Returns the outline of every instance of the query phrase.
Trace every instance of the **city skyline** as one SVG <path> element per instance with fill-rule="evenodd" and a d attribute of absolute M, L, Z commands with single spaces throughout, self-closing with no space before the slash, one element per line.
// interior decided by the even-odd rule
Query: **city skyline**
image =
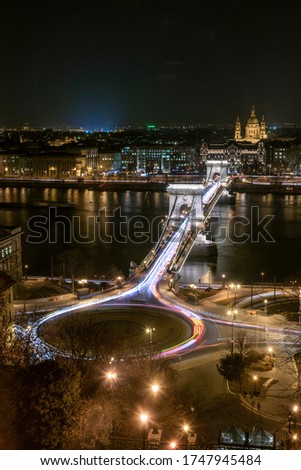
<path fill-rule="evenodd" d="M 0 462 L 8 461 L 2 468 L 21 468 L 25 459 L 34 465 L 109 465 L 120 465 L 119 452 L 124 466 L 171 465 L 176 468 L 198 465 L 271 465 L 262 450 L 301 450 L 301 120 L 299 79 L 301 68 L 299 55 L 301 7 L 291 0 L 284 3 L 279 0 L 152 0 L 2 0 L 0 38 L 0 387 Z M 166 450 L 171 457 L 152 454 L 143 451 Z"/>
<path fill-rule="evenodd" d="M 300 98 L 299 82 L 300 62 L 295 53 L 295 46 L 299 41 L 298 21 L 300 8 L 288 0 L 284 9 L 280 2 L 252 2 L 252 8 L 243 7 L 237 0 L 219 2 L 190 0 L 184 4 L 180 1 L 150 2 L 132 0 L 127 2 L 115 0 L 108 3 L 90 0 L 87 4 L 65 0 L 61 2 L 42 2 L 32 1 L 30 5 L 14 0 L 3 2 L 2 11 L 3 24 L 0 51 L 2 62 L 0 94 L 0 125 L 5 127 L 20 126 L 27 122 L 34 127 L 82 127 L 86 129 L 113 128 L 118 126 L 154 123 L 158 125 L 195 124 L 206 122 L 214 124 L 233 123 L 238 114 L 242 121 L 246 120 L 252 106 L 264 114 L 267 122 L 301 122 L 301 116 L 298 105 Z"/>

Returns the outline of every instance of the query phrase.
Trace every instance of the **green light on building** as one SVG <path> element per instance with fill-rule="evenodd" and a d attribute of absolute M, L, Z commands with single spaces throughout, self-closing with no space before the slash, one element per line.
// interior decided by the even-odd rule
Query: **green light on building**
<path fill-rule="evenodd" d="M 157 127 L 153 124 L 148 124 L 147 127 L 147 129 L 154 129 Z"/>

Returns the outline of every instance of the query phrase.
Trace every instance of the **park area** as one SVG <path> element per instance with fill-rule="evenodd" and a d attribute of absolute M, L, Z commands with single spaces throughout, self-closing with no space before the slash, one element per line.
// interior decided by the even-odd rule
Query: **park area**
<path fill-rule="evenodd" d="M 189 324 L 163 308 L 157 308 L 145 305 L 131 305 L 127 306 L 118 305 L 107 307 L 103 307 L 92 310 L 83 310 L 49 321 L 41 330 L 41 337 L 48 343 L 72 355 L 81 357 L 85 353 L 89 358 L 103 353 L 104 349 L 110 348 L 114 351 L 118 350 L 121 356 L 125 353 L 134 354 L 151 354 L 160 352 L 184 341 L 191 335 L 191 329 Z"/>

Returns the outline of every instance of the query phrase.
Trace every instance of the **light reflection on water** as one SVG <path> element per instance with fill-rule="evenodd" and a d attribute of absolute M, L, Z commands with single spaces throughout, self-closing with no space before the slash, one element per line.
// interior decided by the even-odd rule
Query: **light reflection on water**
<path fill-rule="evenodd" d="M 112 223 L 105 229 L 102 216 L 101 222 L 95 222 L 100 210 L 106 208 L 108 215 L 112 215 L 115 208 L 121 207 L 121 215 L 126 217 L 143 216 L 150 222 L 157 217 L 159 220 L 168 213 L 169 197 L 167 193 L 159 192 L 102 192 L 83 190 L 5 188 L 0 190 L 0 203 L 5 201 L 27 203 L 36 200 L 67 202 L 72 202 L 76 205 L 73 210 L 58 209 L 58 213 L 70 219 L 73 215 L 78 217 L 77 222 L 72 225 L 73 229 L 80 221 L 80 233 L 85 243 L 78 243 L 71 238 L 71 243 L 63 243 L 63 223 L 59 224 L 59 235 L 57 243 L 44 242 L 39 244 L 32 244 L 25 242 L 29 232 L 27 225 L 29 219 L 37 215 L 48 217 L 48 209 L 33 207 L 9 208 L 0 208 L 0 223 L 6 225 L 21 225 L 24 232 L 23 239 L 23 261 L 30 266 L 28 274 L 50 275 L 52 257 L 54 268 L 54 274 L 59 274 L 63 260 L 62 253 L 78 256 L 77 275 L 93 277 L 105 274 L 111 265 L 116 265 L 127 277 L 130 260 L 139 263 L 151 248 L 152 244 L 150 239 L 141 243 L 121 240 L 106 244 L 100 240 L 113 233 Z M 281 195 L 236 194 L 236 204 L 218 204 L 211 216 L 216 219 L 214 235 L 216 239 L 220 238 L 220 228 L 227 232 L 226 240 L 218 243 L 218 256 L 214 258 L 189 258 L 181 271 L 181 281 L 188 283 L 201 281 L 206 282 L 220 281 L 224 273 L 227 279 L 242 282 L 260 282 L 260 273 L 265 272 L 265 281 L 280 281 L 289 276 L 301 272 L 301 196 Z M 259 207 L 259 220 L 271 215 L 275 216 L 267 225 L 268 230 L 275 243 L 268 243 L 262 236 L 257 240 L 252 240 L 252 223 L 243 227 L 250 239 L 244 243 L 233 242 L 234 234 L 237 228 L 241 230 L 241 226 L 234 227 L 229 221 L 236 216 L 250 220 L 252 207 Z M 126 233 L 129 225 L 124 223 L 122 231 Z M 54 233 L 53 225 L 50 230 Z M 147 228 L 144 223 L 143 230 Z"/>

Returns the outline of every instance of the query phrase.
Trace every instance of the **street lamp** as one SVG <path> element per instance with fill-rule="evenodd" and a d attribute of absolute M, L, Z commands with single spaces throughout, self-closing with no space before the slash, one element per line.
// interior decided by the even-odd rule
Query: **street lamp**
<path fill-rule="evenodd" d="M 294 423 L 294 427 L 296 430 L 296 414 L 298 411 L 299 410 L 298 405 L 294 405 L 292 409 L 292 413 L 290 412 L 288 416 L 289 429 L 289 433 L 291 433 L 291 421 L 295 422 Z M 294 418 L 293 416 L 294 414 Z"/>
<path fill-rule="evenodd" d="M 112 391 L 111 392 L 112 394 L 115 388 L 115 384 L 117 379 L 117 374 L 114 370 L 110 370 L 105 373 L 105 376 L 107 383 L 108 388 Z"/>
<path fill-rule="evenodd" d="M 211 287 L 211 275 L 212 269 L 211 271 L 211 266 L 209 266 L 208 269 L 209 283 L 209 287 Z"/>
<path fill-rule="evenodd" d="M 232 315 L 231 332 L 231 355 L 233 358 L 234 352 L 234 321 L 236 318 L 237 310 L 232 308 L 227 311 L 228 316 L 229 315 Z"/>
<path fill-rule="evenodd" d="M 169 447 L 172 449 L 176 449 L 177 447 L 177 442 L 176 441 L 172 441 L 169 443 Z"/>
<path fill-rule="evenodd" d="M 298 438 L 298 435 L 295 433 L 292 437 L 294 449 L 296 448 L 296 442 Z"/>
<path fill-rule="evenodd" d="M 141 413 L 140 416 L 140 420 L 142 428 L 142 449 L 145 450 L 146 448 L 146 435 L 148 419 L 148 414 L 146 413 Z"/>
<path fill-rule="evenodd" d="M 197 288 L 196 284 L 190 284 L 190 287 L 192 291 L 194 299 L 194 302 L 196 302 L 198 298 L 196 290 Z"/>
<path fill-rule="evenodd" d="M 27 271 L 29 266 L 26 264 L 24 266 L 24 272 L 25 280 L 27 280 Z"/>
<path fill-rule="evenodd" d="M 115 379 L 116 381 L 117 376 L 116 372 L 112 371 L 108 371 L 110 372 L 107 372 L 106 376 L 109 380 L 113 382 Z"/>
<path fill-rule="evenodd" d="M 271 347 L 269 347 L 268 350 L 270 358 L 270 362 L 272 362 L 272 358 L 273 348 Z"/>
<path fill-rule="evenodd" d="M 262 291 L 263 293 L 263 286 L 264 272 L 261 272 L 261 279 Z"/>
<path fill-rule="evenodd" d="M 266 299 L 264 299 L 264 312 L 266 316 L 267 314 L 267 308 L 268 300 Z"/>
<path fill-rule="evenodd" d="M 237 295 L 237 290 L 241 288 L 240 284 L 236 283 L 232 283 L 229 285 L 230 289 L 233 289 L 234 291 L 234 306 L 236 305 Z"/>
<path fill-rule="evenodd" d="M 152 393 L 153 391 L 154 396 L 156 396 L 159 391 L 160 387 L 158 384 L 153 384 L 151 387 Z"/>
<path fill-rule="evenodd" d="M 292 416 L 290 412 L 288 415 L 288 432 L 291 433 L 291 426 Z"/>
<path fill-rule="evenodd" d="M 257 379 L 258 379 L 257 375 L 255 375 L 253 376 L 254 386 L 254 393 L 255 397 L 257 393 L 256 387 Z"/>
<path fill-rule="evenodd" d="M 156 329 L 152 327 L 150 327 L 146 328 L 146 332 L 149 336 L 149 341 L 150 355 L 152 352 L 153 337 L 153 333 Z"/>
<path fill-rule="evenodd" d="M 185 446 L 188 447 L 189 443 L 189 434 L 191 430 L 189 425 L 186 422 L 182 427 L 183 430 L 186 437 L 185 438 Z"/>

